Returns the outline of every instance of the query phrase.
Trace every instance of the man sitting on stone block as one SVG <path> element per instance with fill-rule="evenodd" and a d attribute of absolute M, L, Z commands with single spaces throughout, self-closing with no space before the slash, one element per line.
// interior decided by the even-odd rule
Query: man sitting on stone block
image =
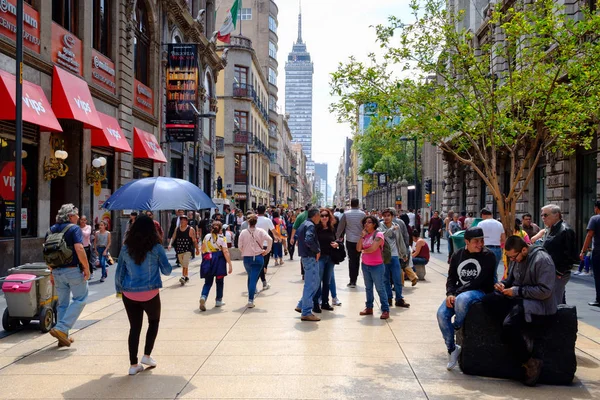
<path fill-rule="evenodd" d="M 461 328 L 470 306 L 474 303 L 480 301 L 488 293 L 492 293 L 494 286 L 494 275 L 496 267 L 496 256 L 484 246 L 484 234 L 482 229 L 478 227 L 473 227 L 466 230 L 464 237 L 467 246 L 454 252 L 451 259 L 446 286 L 446 299 L 441 305 L 437 313 L 438 323 L 448 350 L 449 360 L 446 369 L 450 370 L 456 366 L 461 349 L 455 342 L 455 331 Z M 452 316 L 456 317 L 452 323 Z"/>
<path fill-rule="evenodd" d="M 503 318 L 502 331 L 503 339 L 511 348 L 514 354 L 523 364 L 525 375 L 524 384 L 534 386 L 539 378 L 543 367 L 542 355 L 534 347 L 534 340 L 543 330 L 547 320 L 545 316 L 554 315 L 557 311 L 557 303 L 553 294 L 556 278 L 555 267 L 551 257 L 542 246 L 530 246 L 519 236 L 510 236 L 505 243 L 505 252 L 509 262 L 508 278 L 494 285 L 495 291 L 484 298 L 483 302 L 486 312 Z"/>

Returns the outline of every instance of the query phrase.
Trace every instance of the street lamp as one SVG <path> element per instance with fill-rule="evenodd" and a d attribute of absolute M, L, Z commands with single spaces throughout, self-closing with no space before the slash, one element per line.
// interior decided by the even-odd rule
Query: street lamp
<path fill-rule="evenodd" d="M 418 180 L 417 173 L 417 138 L 415 137 L 411 138 L 403 137 L 398 139 L 401 141 L 414 141 L 414 183 L 415 187 L 414 198 L 414 204 L 415 210 L 419 208 L 418 206 L 417 197 L 417 178 Z"/>

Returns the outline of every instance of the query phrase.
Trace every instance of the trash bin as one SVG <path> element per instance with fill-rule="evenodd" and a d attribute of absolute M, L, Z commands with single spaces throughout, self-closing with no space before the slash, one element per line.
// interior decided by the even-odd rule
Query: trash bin
<path fill-rule="evenodd" d="M 37 301 L 35 279 L 36 281 L 36 275 L 28 274 L 12 274 L 7 276 L 2 284 L 2 288 L 11 317 L 19 318 L 20 317 L 30 318 L 36 315 L 37 311 Z"/>
<path fill-rule="evenodd" d="M 450 236 L 451 240 L 452 248 L 452 253 L 453 253 L 457 250 L 464 247 L 465 246 L 465 242 L 464 235 L 465 231 L 463 230 L 457 232 Z"/>
<path fill-rule="evenodd" d="M 474 218 L 474 220 L 472 224 L 471 223 L 471 227 L 474 227 L 478 225 L 483 219 L 481 218 Z"/>

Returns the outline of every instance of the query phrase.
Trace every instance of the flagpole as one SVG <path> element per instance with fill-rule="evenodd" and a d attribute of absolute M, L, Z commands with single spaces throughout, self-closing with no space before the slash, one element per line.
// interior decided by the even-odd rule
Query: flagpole
<path fill-rule="evenodd" d="M 242 36 L 242 10 L 243 6 L 242 4 L 242 0 L 239 0 L 239 11 L 240 19 L 239 17 L 240 32 L 240 36 Z"/>

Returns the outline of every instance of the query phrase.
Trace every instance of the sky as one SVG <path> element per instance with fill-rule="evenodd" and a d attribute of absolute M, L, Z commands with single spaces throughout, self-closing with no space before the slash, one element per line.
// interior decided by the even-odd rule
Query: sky
<path fill-rule="evenodd" d="M 330 74 L 337 70 L 338 64 L 347 61 L 352 54 L 360 61 L 366 61 L 368 53 L 378 51 L 374 26 L 386 23 L 389 15 L 409 18 L 409 0 L 373 0 L 365 2 L 364 0 L 302 0 L 302 35 L 308 51 L 311 55 L 314 66 L 313 87 L 313 156 L 314 162 L 326 162 L 328 166 L 328 182 L 335 191 L 335 180 L 346 137 L 352 137 L 351 125 L 338 123 L 335 116 L 329 112 L 329 105 L 336 100 L 329 94 Z M 279 65 L 278 77 L 279 101 L 278 105 L 282 112 L 285 108 L 285 64 L 289 53 L 298 35 L 298 15 L 299 5 L 298 0 L 275 0 L 279 9 L 277 34 L 279 39 L 277 56 Z"/>

